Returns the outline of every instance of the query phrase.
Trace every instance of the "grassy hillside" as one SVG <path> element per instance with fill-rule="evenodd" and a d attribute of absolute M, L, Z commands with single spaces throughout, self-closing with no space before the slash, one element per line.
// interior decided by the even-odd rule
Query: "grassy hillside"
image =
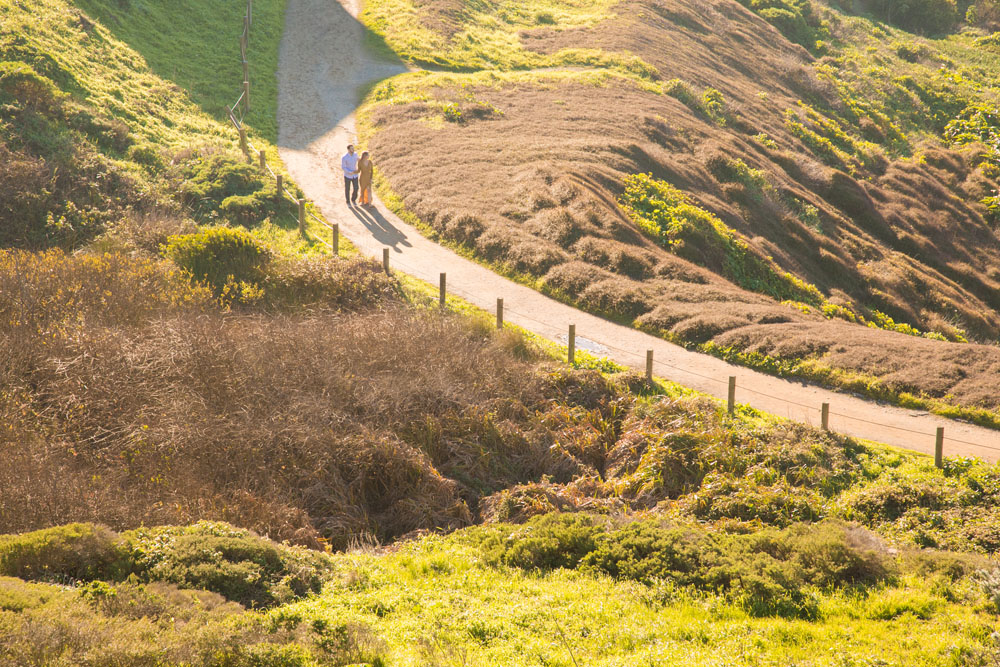
<path fill-rule="evenodd" d="M 994 274 L 1000 248 L 993 227 L 993 198 L 998 190 L 995 119 L 997 59 L 990 36 L 977 27 L 961 29 L 958 10 L 939 15 L 925 8 L 927 25 L 891 17 L 890 5 L 871 4 L 869 16 L 818 2 L 755 3 L 756 13 L 734 1 L 716 2 L 707 13 L 699 3 L 653 1 L 550 3 L 525 12 L 518 3 L 434 3 L 382 0 L 368 3 L 363 19 L 392 49 L 415 63 L 432 63 L 436 71 L 401 75 L 372 91 L 364 118 L 369 147 L 377 152 L 388 200 L 437 236 L 562 299 L 741 363 L 945 412 L 948 404 L 968 407 L 967 416 L 995 424 L 997 403 L 986 387 L 1000 360 L 992 343 L 1000 333 L 1000 286 Z"/>
<path fill-rule="evenodd" d="M 244 8 L 238 3 L 167 3 L 40 0 L 29 5 L 5 0 L 0 3 L 0 152 L 4 156 L 0 184 L 0 246 L 79 248 L 120 224 L 143 227 L 171 220 L 176 231 L 190 228 L 192 222 L 238 224 L 253 228 L 262 237 L 281 243 L 298 244 L 289 231 L 296 227 L 290 208 L 279 202 L 272 184 L 237 153 L 235 132 L 228 119 L 227 105 L 235 102 L 243 85 L 238 46 Z M 277 96 L 275 74 L 285 2 L 268 0 L 256 4 L 250 48 L 252 111 L 244 120 L 253 142 L 268 152 L 270 163 L 280 170 L 275 149 Z"/>
<path fill-rule="evenodd" d="M 41 0 L 34 5 L 1 3 L 0 130 L 7 162 L 0 183 L 19 203 L 5 210 L 0 265 L 0 665 L 200 665 L 217 667 L 391 665 L 995 665 L 998 661 L 1000 467 L 953 457 L 939 471 L 929 458 L 830 434 L 742 408 L 729 416 L 718 402 L 669 382 L 655 382 L 583 355 L 575 368 L 554 360 L 551 347 L 473 313 L 447 310 L 371 262 L 310 256 L 277 223 L 267 180 L 224 147 L 228 131 L 216 115 L 227 94 L 209 74 L 227 69 L 228 46 L 207 43 L 230 10 L 207 5 Z M 420 5 L 440 15 L 394 45 L 413 59 L 450 68 L 497 65 L 502 72 L 407 76 L 373 92 L 399 104 L 372 112 L 373 125 L 389 133 L 399 112 L 434 130 L 507 122 L 514 114 L 497 106 L 512 91 L 555 91 L 583 127 L 595 92 L 667 98 L 657 60 L 597 44 L 551 50 L 509 48 L 534 24 L 554 39 L 607 26 L 621 6 L 604 2 L 467 5 L 439 2 Z M 679 285 L 754 304 L 763 321 L 775 307 L 801 318 L 833 301 L 789 272 L 661 176 L 631 178 L 614 194 L 615 171 L 605 181 L 572 180 L 606 205 L 581 208 L 641 241 L 653 229 Z M 737 271 L 751 284 L 813 301 L 792 308 L 736 288 L 683 254 Z M 571 223 L 581 196 L 554 178 L 539 210 Z M 411 5 L 371 3 L 372 20 L 391 26 Z M 721 97 L 710 93 L 688 103 L 719 127 Z M 445 91 L 475 81 L 453 104 L 423 98 L 429 82 Z M 449 216 L 448 226 L 481 241 L 474 214 Z M 758 175 L 726 162 L 722 170 L 766 189 Z M 257 21 L 280 13 L 280 4 L 257 2 Z M 273 56 L 277 31 L 254 42 Z M 171 70 L 200 47 L 205 61 Z M 568 144 L 584 163 L 593 152 L 587 144 Z M 634 257 L 622 251 L 615 265 L 631 272 Z M 262 143 L 270 131 L 264 116 L 256 121 Z M 896 334 L 936 349 L 941 342 Z"/>

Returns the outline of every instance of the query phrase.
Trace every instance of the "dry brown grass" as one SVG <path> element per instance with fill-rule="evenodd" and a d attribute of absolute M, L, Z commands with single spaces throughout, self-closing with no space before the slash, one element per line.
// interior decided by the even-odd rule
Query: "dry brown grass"
<path fill-rule="evenodd" d="M 357 309 L 362 291 L 378 309 L 342 316 L 329 295 L 321 309 L 307 293 L 300 299 L 310 307 L 285 303 L 282 314 L 226 311 L 162 262 L 111 255 L 69 257 L 56 250 L 39 255 L 9 250 L 0 255 L 0 347 L 3 351 L 0 442 L 6 462 L 0 475 L 0 532 L 13 532 L 76 520 L 100 522 L 117 528 L 220 518 L 283 539 L 318 546 L 322 538 L 341 548 L 364 534 L 383 540 L 419 529 L 455 528 L 474 521 L 480 496 L 548 475 L 565 482 L 587 471 L 586 456 L 552 447 L 560 424 L 538 417 L 568 401 L 598 416 L 613 394 L 600 374 L 567 372 L 525 359 L 525 342 L 513 334 L 499 336 L 478 323 L 395 308 L 378 280 L 371 289 L 331 289 L 331 295 L 347 294 L 340 306 Z M 379 268 L 364 262 L 340 262 L 323 284 L 367 285 Z M 297 271 L 285 266 L 280 275 L 325 275 L 332 265 L 306 261 Z"/>
<path fill-rule="evenodd" d="M 834 301 L 879 310 L 921 329 L 952 333 L 957 326 L 983 342 L 1000 338 L 1000 243 L 985 222 L 978 201 L 991 185 L 974 165 L 977 148 L 961 152 L 923 145 L 924 160 L 878 161 L 855 177 L 819 163 L 785 125 L 783 112 L 801 99 L 841 104 L 835 90 L 814 75 L 807 52 L 785 41 L 770 25 L 734 2 L 695 3 L 689 0 L 627 0 L 614 8 L 615 19 L 593 28 L 562 30 L 534 27 L 519 34 L 524 47 L 549 54 L 573 46 L 635 53 L 658 68 L 663 79 L 680 78 L 698 95 L 708 86 L 722 91 L 731 115 L 723 127 L 669 96 L 652 94 L 625 83 L 597 87 L 573 83 L 432 90 L 439 101 L 462 100 L 469 94 L 502 110 L 504 115 L 436 126 L 424 120 L 435 113 L 434 101 L 374 107 L 369 147 L 405 207 L 451 240 L 466 244 L 480 256 L 535 276 L 591 308 L 693 341 L 741 345 L 747 350 L 815 350 L 811 358 L 843 370 L 863 370 L 894 384 L 904 375 L 911 389 L 972 404 L 999 405 L 985 390 L 1000 355 L 993 346 L 937 344 L 803 314 L 738 286 L 670 253 L 642 235 L 615 203 L 626 175 L 647 171 L 681 188 L 747 238 L 755 249 L 819 288 Z M 709 167 L 721 158 L 738 158 L 767 173 L 775 191 L 762 198 L 741 183 L 721 182 Z M 424 24 L 450 35 L 463 17 L 452 2 L 421 3 Z M 816 208 L 822 232 L 798 219 L 784 202 L 793 197 Z M 958 356 L 968 377 L 953 379 L 948 368 Z M 780 148 L 768 149 L 751 137 L 764 131 Z M 786 335 L 794 323 L 794 341 L 783 347 L 766 343 Z M 823 356 L 833 340 L 844 352 Z"/>

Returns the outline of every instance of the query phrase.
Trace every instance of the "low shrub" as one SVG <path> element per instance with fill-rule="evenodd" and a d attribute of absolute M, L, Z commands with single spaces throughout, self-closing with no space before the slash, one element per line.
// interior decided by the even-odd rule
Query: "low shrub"
<path fill-rule="evenodd" d="M 820 26 L 820 22 L 811 0 L 739 0 L 741 4 L 753 10 L 776 28 L 790 41 L 812 50 L 818 37 L 817 30 Z"/>
<path fill-rule="evenodd" d="M 158 581 L 176 584 L 183 587 L 209 590 L 248 607 L 265 607 L 287 602 L 319 591 L 331 565 L 322 554 L 285 546 L 264 539 L 251 532 L 222 523 L 202 521 L 187 527 L 166 527 L 133 530 L 122 535 L 122 548 L 126 553 L 131 572 L 144 581 Z"/>
<path fill-rule="evenodd" d="M 0 574 L 28 580 L 86 580 L 114 577 L 122 566 L 123 553 L 117 542 L 118 535 L 106 527 L 91 524 L 76 523 L 15 535 L 0 536 Z"/>
<path fill-rule="evenodd" d="M 585 514 L 559 514 L 536 517 L 517 530 L 505 525 L 482 540 L 488 562 L 526 569 L 579 568 L 586 571 L 646 583 L 668 580 L 684 586 L 723 594 L 752 615 L 814 618 L 819 614 L 812 588 L 828 590 L 854 586 L 874 586 L 895 576 L 895 567 L 879 539 L 862 529 L 830 519 L 816 524 L 796 524 L 785 530 L 768 529 L 747 535 L 715 532 L 699 526 L 675 526 L 652 520 L 629 522 L 616 529 Z"/>
<path fill-rule="evenodd" d="M 971 3 L 966 12 L 965 19 L 969 24 L 985 30 L 994 31 L 1000 29 L 1000 0 L 977 0 Z"/>
<path fill-rule="evenodd" d="M 605 534 L 605 528 L 588 515 L 553 513 L 532 518 L 522 529 L 517 530 L 504 541 L 494 538 L 485 544 L 489 561 L 523 569 L 542 569 L 575 568 L 584 557 L 596 550 L 598 537 Z"/>
<path fill-rule="evenodd" d="M 181 268 L 189 272 L 193 279 L 205 283 L 219 296 L 228 284 L 236 283 L 259 284 L 265 276 L 265 269 L 271 258 L 271 252 L 246 231 L 222 227 L 213 227 L 192 234 L 170 237 L 162 250 L 163 254 Z"/>
<path fill-rule="evenodd" d="M 385 274 L 380 264 L 372 260 L 322 257 L 302 258 L 276 258 L 268 267 L 266 275 L 262 282 L 265 306 L 277 309 L 294 309 L 351 311 L 379 305 L 394 300 L 398 296 L 395 281 Z"/>
<path fill-rule="evenodd" d="M 685 511 L 700 519 L 712 521 L 723 519 L 734 519 L 740 521 L 758 521 L 768 525 L 785 526 L 798 521 L 810 521 L 819 519 L 824 513 L 824 501 L 816 492 L 793 486 L 783 479 L 769 485 L 757 483 L 753 478 L 738 478 L 711 472 L 705 479 L 701 488 L 683 498 L 681 505 Z"/>
<path fill-rule="evenodd" d="M 959 17 L 957 5 L 955 0 L 873 0 L 870 6 L 874 12 L 879 18 L 912 32 L 934 35 L 939 35 L 950 31 L 955 25 Z"/>
<path fill-rule="evenodd" d="M 172 177 L 181 199 L 192 211 L 196 219 L 201 222 L 214 222 L 220 219 L 250 227 L 277 213 L 279 204 L 283 201 L 271 180 L 266 178 L 259 169 L 249 164 L 237 154 L 195 152 L 179 162 Z"/>
<path fill-rule="evenodd" d="M 319 591 L 331 565 L 322 554 L 278 544 L 224 523 L 200 522 L 188 527 L 142 528 L 119 535 L 104 526 L 77 523 L 16 535 L 0 536 L 0 574 L 24 579 L 93 581 L 98 580 L 122 581 L 128 578 L 142 582 L 165 582 L 188 588 L 207 590 L 248 607 L 265 607 L 290 601 Z M 107 589 L 97 585 L 91 589 L 96 597 Z"/>

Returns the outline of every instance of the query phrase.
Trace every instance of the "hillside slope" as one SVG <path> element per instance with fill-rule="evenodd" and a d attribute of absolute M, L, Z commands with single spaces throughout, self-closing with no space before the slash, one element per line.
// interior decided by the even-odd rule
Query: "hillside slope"
<path fill-rule="evenodd" d="M 812 53 L 792 42 L 759 16 L 736 3 L 630 2 L 543 3 L 529 13 L 512 4 L 416 3 L 384 0 L 369 3 L 363 18 L 399 55 L 439 71 L 399 76 L 372 91 L 363 120 L 386 185 L 401 197 L 402 205 L 448 239 L 566 299 L 745 363 L 893 398 L 907 392 L 995 408 L 988 380 L 1000 365 L 1000 356 L 992 346 L 946 343 L 936 339 L 994 341 L 1000 325 L 995 265 L 1000 247 L 991 226 L 990 197 L 997 187 L 992 149 L 977 141 L 976 105 L 990 103 L 996 60 L 974 33 L 930 39 L 809 2 Z"/>
<path fill-rule="evenodd" d="M 193 2 L 165 3 L 47 0 L 27 3 L 0 0 L 0 219 L 0 246 L 80 248 L 114 228 L 148 230 L 159 227 L 163 233 L 190 230 L 194 223 L 241 224 L 262 236 L 305 247 L 285 232 L 297 228 L 289 207 L 281 204 L 270 181 L 235 149 L 237 135 L 228 118 L 228 107 L 240 95 L 242 76 L 239 42 L 245 5 Z M 280 170 L 275 149 L 269 143 L 276 136 L 276 60 L 283 23 L 284 1 L 258 1 L 249 54 L 253 105 L 243 120 L 252 141 L 270 154 L 270 163 Z M 105 239 L 104 248 L 117 241 Z"/>

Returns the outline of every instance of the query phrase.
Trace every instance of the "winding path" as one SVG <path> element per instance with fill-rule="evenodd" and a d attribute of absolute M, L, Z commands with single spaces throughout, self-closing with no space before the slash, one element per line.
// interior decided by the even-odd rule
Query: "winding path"
<path fill-rule="evenodd" d="M 991 461 L 1000 460 L 1000 433 L 922 412 L 888 406 L 798 382 L 769 376 L 688 350 L 633 329 L 584 313 L 507 279 L 431 241 L 387 210 L 377 199 L 373 212 L 349 208 L 344 201 L 338 158 L 355 138 L 354 112 L 364 85 L 406 71 L 404 64 L 378 59 L 365 46 L 365 28 L 356 20 L 362 0 L 289 0 L 279 66 L 279 151 L 291 175 L 329 221 L 339 223 L 341 232 L 365 254 L 380 258 L 384 247 L 390 248 L 392 266 L 435 285 L 440 272 L 446 272 L 449 291 L 492 313 L 498 297 L 504 298 L 505 320 L 549 339 L 565 343 L 568 324 L 576 324 L 578 347 L 644 370 L 646 349 L 654 349 L 655 374 L 725 399 L 729 375 L 738 377 L 737 401 L 770 413 L 818 426 L 821 406 L 825 401 L 831 405 L 830 427 L 837 432 L 933 454 L 936 427 L 945 426 L 945 455 L 975 455 Z"/>

